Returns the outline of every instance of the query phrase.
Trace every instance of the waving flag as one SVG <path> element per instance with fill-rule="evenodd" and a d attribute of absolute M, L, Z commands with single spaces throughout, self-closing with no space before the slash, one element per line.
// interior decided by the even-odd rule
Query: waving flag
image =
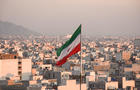
<path fill-rule="evenodd" d="M 81 37 L 81 25 L 80 25 L 71 37 L 67 42 L 66 40 L 66 43 L 60 47 L 57 51 L 57 55 L 58 57 L 56 65 L 59 66 L 60 66 L 66 62 L 68 57 L 73 56 L 71 55 L 78 53 L 76 52 L 80 51 L 81 47 L 81 41 L 80 43 L 81 39 L 80 41 Z"/>

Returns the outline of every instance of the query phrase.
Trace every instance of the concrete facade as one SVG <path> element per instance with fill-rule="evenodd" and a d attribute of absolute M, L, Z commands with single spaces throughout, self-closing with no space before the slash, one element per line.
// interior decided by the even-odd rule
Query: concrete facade
<path fill-rule="evenodd" d="M 58 86 L 58 90 L 80 90 L 80 85 L 75 83 L 77 82 L 74 80 L 67 80 L 67 82 L 66 86 Z M 82 90 L 87 90 L 86 85 L 87 84 L 82 84 L 81 89 Z"/>
<path fill-rule="evenodd" d="M 11 60 L 7 59 L 5 60 L 0 60 L 0 79 L 2 80 L 6 78 L 7 77 L 11 78 L 10 77 L 18 76 L 18 60 L 17 59 Z"/>
<path fill-rule="evenodd" d="M 5 77 L 12 78 L 21 76 L 22 78 L 19 79 L 25 80 L 29 80 L 32 73 L 31 70 L 32 68 L 31 63 L 31 59 L 21 59 L 21 63 L 19 65 L 19 60 L 17 59 L 4 59 L 0 60 L 0 78 L 1 80 L 5 80 L 7 78 Z"/>

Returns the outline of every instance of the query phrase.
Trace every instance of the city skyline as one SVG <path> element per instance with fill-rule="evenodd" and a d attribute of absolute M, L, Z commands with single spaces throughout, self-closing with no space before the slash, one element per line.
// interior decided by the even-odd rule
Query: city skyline
<path fill-rule="evenodd" d="M 107 35 L 133 35 L 131 36 L 139 35 L 140 31 L 140 10 L 139 12 L 140 6 L 140 1 L 136 0 L 116 0 L 118 1 L 112 0 L 105 0 L 107 1 L 101 0 L 78 0 L 76 1 L 72 0 L 68 1 L 64 0 L 45 0 L 37 1 L 29 0 L 31 1 L 23 0 L 25 1 L 11 0 L 13 1 L 7 0 L 1 0 L 0 7 L 0 20 L 3 21 L 10 22 L 15 24 L 20 25 L 29 29 L 35 31 L 47 34 L 48 35 L 55 35 L 72 34 L 79 24 L 83 24 L 83 34 L 88 35 L 94 36 Z"/>
<path fill-rule="evenodd" d="M 0 90 L 140 90 L 140 22 L 140 0 L 0 0 Z"/>

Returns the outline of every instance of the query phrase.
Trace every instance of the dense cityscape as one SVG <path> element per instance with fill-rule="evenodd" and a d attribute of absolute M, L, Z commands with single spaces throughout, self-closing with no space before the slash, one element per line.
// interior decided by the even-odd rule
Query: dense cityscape
<path fill-rule="evenodd" d="M 82 48 L 81 46 L 82 53 L 80 57 L 80 52 L 70 57 L 64 65 L 60 66 L 56 66 L 57 55 L 56 54 L 57 49 L 63 45 L 70 37 L 70 34 L 65 36 L 53 37 L 42 36 L 34 37 L 30 36 L 29 38 L 26 38 L 18 36 L 12 36 L 6 37 L 2 36 L 0 39 L 0 90 L 67 90 L 80 90 L 80 59 L 82 62 L 82 74 L 81 79 L 82 85 L 82 90 L 140 90 L 140 38 L 136 37 L 135 38 L 119 37 L 106 37 L 94 38 L 83 36 L 82 39 Z M 79 58 L 82 57 L 82 60 Z"/>
<path fill-rule="evenodd" d="M 140 0 L 0 0 L 0 90 L 140 90 Z"/>

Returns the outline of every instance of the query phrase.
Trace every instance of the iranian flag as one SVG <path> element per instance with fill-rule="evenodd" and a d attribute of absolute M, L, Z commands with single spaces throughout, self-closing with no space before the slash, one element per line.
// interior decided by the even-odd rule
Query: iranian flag
<path fill-rule="evenodd" d="M 57 55 L 58 57 L 56 65 L 59 66 L 60 66 L 66 62 L 68 57 L 73 56 L 71 55 L 78 53 L 76 52 L 80 51 L 81 47 L 81 41 L 80 43 L 81 35 L 81 25 L 80 25 L 71 37 L 67 42 L 66 40 L 66 43 L 60 47 L 57 51 Z"/>

